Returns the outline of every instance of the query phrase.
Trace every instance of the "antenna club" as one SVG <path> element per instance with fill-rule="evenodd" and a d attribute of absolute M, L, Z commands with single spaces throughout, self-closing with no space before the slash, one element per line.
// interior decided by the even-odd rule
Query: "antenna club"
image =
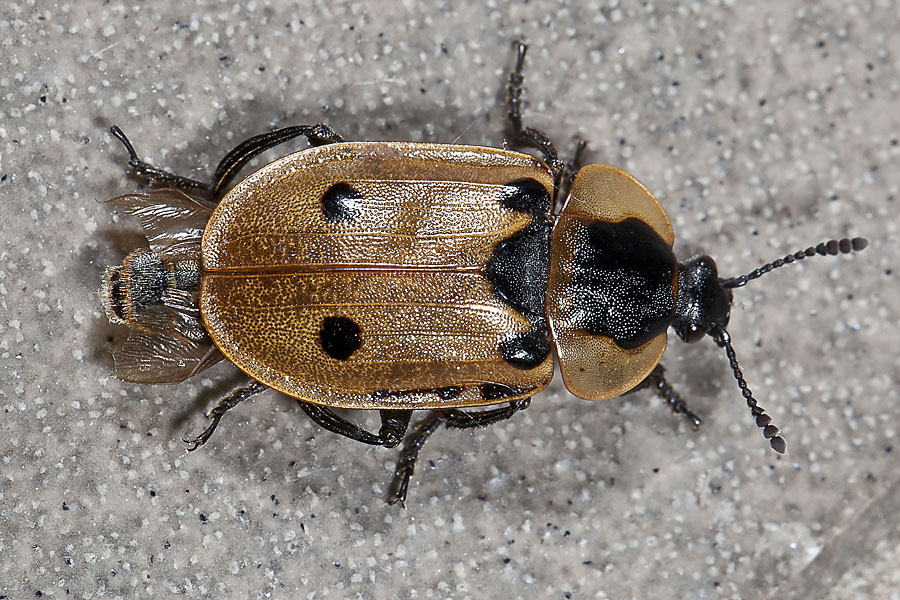
<path fill-rule="evenodd" d="M 772 420 L 763 407 L 759 406 L 744 378 L 731 343 L 730 336 L 725 328 L 717 324 L 712 326 L 708 333 L 719 346 L 725 349 L 735 379 L 738 385 L 757 426 L 761 429 L 764 437 L 769 440 L 770 445 L 775 452 L 783 455 L 786 451 L 786 441 L 781 435 L 778 427 L 772 424 Z"/>
<path fill-rule="evenodd" d="M 717 344 L 725 350 L 739 388 L 756 423 L 774 451 L 780 454 L 786 453 L 786 441 L 780 434 L 778 427 L 773 424 L 771 418 L 757 402 L 745 381 L 726 330 L 727 316 L 722 320 L 710 323 L 705 321 L 707 326 L 702 329 L 695 327 L 697 331 L 689 330 L 683 327 L 679 329 L 676 323 L 672 325 L 685 341 L 693 341 L 705 333 L 711 336 Z M 828 240 L 765 264 L 745 275 L 729 279 L 718 279 L 720 290 L 728 290 L 746 285 L 750 281 L 756 279 L 773 270 L 815 255 L 830 256 L 862 251 L 868 246 L 868 240 L 861 237 Z M 690 263 L 679 267 L 686 271 Z M 730 290 L 728 295 L 730 307 Z M 681 313 L 688 314 L 685 309 Z"/>
<path fill-rule="evenodd" d="M 776 435 L 769 440 L 772 449 L 779 454 L 786 454 L 786 442 L 784 438 L 780 436 Z"/>
<path fill-rule="evenodd" d="M 839 240 L 832 239 L 785 256 L 781 258 L 766 264 L 745 275 L 721 281 L 722 287 L 731 289 L 744 286 L 750 281 L 758 278 L 775 269 L 815 255 L 830 256 L 861 251 L 867 247 L 868 240 L 861 237 L 854 238 L 843 238 Z"/>
<path fill-rule="evenodd" d="M 852 239 L 846 238 L 839 240 L 831 240 L 818 244 L 815 249 L 815 253 L 822 255 L 827 255 L 848 254 L 854 251 L 861 251 L 866 248 L 868 244 L 868 239 L 857 237 Z M 807 255 L 811 249 L 807 249 L 806 251 Z"/>

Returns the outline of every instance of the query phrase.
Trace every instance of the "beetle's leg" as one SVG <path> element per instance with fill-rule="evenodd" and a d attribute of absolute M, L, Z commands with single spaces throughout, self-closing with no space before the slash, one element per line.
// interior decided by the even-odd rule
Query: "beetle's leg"
<path fill-rule="evenodd" d="M 443 415 L 437 411 L 431 411 L 426 419 L 422 421 L 408 438 L 400 455 L 388 499 L 388 504 L 394 504 L 398 502 L 405 508 L 405 504 L 410 480 L 414 472 L 419 452 L 427 439 L 436 431 L 444 420 Z"/>
<path fill-rule="evenodd" d="M 224 414 L 242 402 L 261 392 L 269 388 L 258 382 L 254 381 L 246 386 L 235 390 L 230 394 L 222 398 L 217 405 L 208 413 L 208 417 L 211 421 L 210 425 L 200 434 L 192 439 L 184 439 L 183 441 L 190 444 L 189 451 L 195 450 L 207 442 L 217 427 Z"/>
<path fill-rule="evenodd" d="M 576 148 L 571 158 L 566 162 L 563 174 L 561 178 L 561 185 L 556 195 L 557 197 L 553 208 L 556 215 L 562 210 L 562 205 L 574 180 L 575 176 L 580 169 L 582 165 L 583 156 L 588 142 L 580 137 L 576 137 Z"/>
<path fill-rule="evenodd" d="M 444 423 L 448 428 L 459 429 L 468 429 L 484 427 L 509 419 L 520 410 L 527 408 L 530 404 L 530 397 L 510 402 L 506 407 L 477 412 L 473 412 L 456 409 L 449 409 L 437 411 L 431 411 L 428 417 L 422 421 L 412 434 L 408 437 L 399 457 L 391 492 L 388 498 L 389 505 L 399 502 L 404 508 L 408 490 L 409 482 L 414 472 L 419 452 L 427 439 Z"/>
<path fill-rule="evenodd" d="M 222 191 L 245 164 L 259 154 L 297 137 L 305 136 L 311 146 L 318 146 L 341 142 L 343 138 L 325 124 L 320 123 L 315 125 L 300 125 L 287 127 L 254 136 L 242 142 L 227 154 L 220 162 L 216 169 L 210 188 L 210 199 L 217 201 Z"/>
<path fill-rule="evenodd" d="M 111 134 L 123 144 L 129 154 L 129 160 L 128 165 L 140 176 L 149 180 L 185 191 L 200 190 L 206 192 L 210 191 L 210 185 L 197 180 L 177 175 L 153 166 L 139 158 L 128 138 L 117 125 L 113 125 L 110 129 Z"/>
<path fill-rule="evenodd" d="M 571 158 L 566 163 L 566 171 L 567 175 L 570 179 L 573 178 L 582 165 L 584 155 L 587 145 L 587 141 L 576 135 L 576 148 Z"/>
<path fill-rule="evenodd" d="M 399 445 L 405 436 L 407 431 L 413 410 L 380 410 L 381 426 L 378 436 L 382 438 L 382 445 L 388 448 L 393 448 Z"/>
<path fill-rule="evenodd" d="M 442 411 L 444 413 L 446 426 L 452 429 L 469 429 L 486 427 L 508 419 L 519 411 L 527 408 L 530 404 L 530 398 L 524 398 L 510 402 L 507 407 L 475 412 L 456 409 L 449 409 Z"/>
<path fill-rule="evenodd" d="M 204 183 L 197 180 L 177 175 L 155 167 L 140 159 L 127 137 L 118 126 L 113 125 L 110 130 L 113 135 L 122 142 L 129 154 L 129 165 L 139 175 L 155 182 L 185 191 L 204 191 L 210 200 L 217 201 L 223 190 L 243 166 L 250 160 L 265 151 L 299 136 L 306 136 L 311 146 L 317 146 L 344 141 L 341 137 L 329 127 L 323 124 L 291 126 L 251 137 L 241 143 L 227 154 L 218 165 L 211 183 Z"/>
<path fill-rule="evenodd" d="M 521 42 L 517 42 L 517 55 L 515 68 L 510 74 L 507 89 L 507 117 L 513 132 L 513 145 L 530 145 L 535 147 L 544 155 L 544 159 L 553 174 L 557 185 L 565 169 L 565 163 L 559 159 L 557 150 L 554 145 L 544 133 L 537 129 L 523 126 L 521 115 L 522 104 L 521 97 L 524 78 L 522 74 L 527 45 Z"/>
<path fill-rule="evenodd" d="M 703 421 L 695 414 L 689 410 L 687 404 L 665 379 L 665 368 L 659 363 L 650 374 L 639 384 L 627 393 L 631 393 L 640 390 L 650 388 L 661 398 L 665 401 L 676 414 L 683 414 L 691 423 L 696 429 Z"/>
<path fill-rule="evenodd" d="M 382 446 L 390 448 L 396 447 L 402 440 L 407 430 L 412 410 L 379 410 L 382 423 L 378 435 L 374 434 L 344 419 L 325 407 L 297 400 L 301 407 L 310 419 L 325 429 L 359 442 L 371 445 Z"/>

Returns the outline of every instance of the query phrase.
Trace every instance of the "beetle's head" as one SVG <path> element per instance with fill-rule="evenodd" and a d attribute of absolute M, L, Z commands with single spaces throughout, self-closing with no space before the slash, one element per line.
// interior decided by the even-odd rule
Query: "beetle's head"
<path fill-rule="evenodd" d="M 729 279 L 719 279 L 715 261 L 709 256 L 698 256 L 679 264 L 679 287 L 675 318 L 672 322 L 672 326 L 679 338 L 686 342 L 694 342 L 708 335 L 726 352 L 736 380 L 756 422 L 776 452 L 785 453 L 786 444 L 764 409 L 758 405 L 744 379 L 726 328 L 729 321 L 733 296 L 732 289 L 742 286 L 777 268 L 817 255 L 828 255 L 847 254 L 865 249 L 868 242 L 863 238 L 830 240 L 766 264 L 745 275 Z"/>
<path fill-rule="evenodd" d="M 679 264 L 678 295 L 675 317 L 672 326 L 679 338 L 685 342 L 694 342 L 701 339 L 716 327 L 724 329 L 728 325 L 733 294 L 730 289 L 724 286 L 719 278 L 715 261 L 707 255 L 700 255 Z"/>

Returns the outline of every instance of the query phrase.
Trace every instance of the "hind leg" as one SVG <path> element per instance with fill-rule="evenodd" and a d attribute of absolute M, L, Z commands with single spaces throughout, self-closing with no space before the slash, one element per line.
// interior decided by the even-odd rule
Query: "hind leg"
<path fill-rule="evenodd" d="M 416 428 L 408 438 L 399 457 L 394 479 L 388 499 L 389 504 L 401 503 L 404 508 L 410 480 L 414 472 L 420 450 L 429 437 L 443 424 L 452 429 L 471 429 L 485 427 L 507 420 L 519 411 L 527 408 L 530 403 L 530 397 L 510 402 L 507 407 L 477 412 L 473 412 L 456 409 L 451 409 L 430 411 L 428 415 Z"/>
<path fill-rule="evenodd" d="M 129 155 L 129 165 L 138 175 L 161 184 L 187 192 L 196 191 L 204 192 L 208 199 L 214 202 L 219 200 L 224 190 L 241 168 L 250 160 L 263 152 L 299 136 L 305 136 L 312 146 L 341 142 L 342 138 L 329 127 L 322 124 L 287 127 L 248 138 L 233 149 L 221 160 L 210 183 L 178 175 L 153 166 L 139 158 L 130 141 L 118 126 L 113 125 L 109 131 L 124 145 Z"/>

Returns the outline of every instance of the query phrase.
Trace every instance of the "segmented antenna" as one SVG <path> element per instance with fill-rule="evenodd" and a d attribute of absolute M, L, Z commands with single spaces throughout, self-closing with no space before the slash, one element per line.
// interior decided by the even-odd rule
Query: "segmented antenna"
<path fill-rule="evenodd" d="M 763 436 L 770 441 L 771 448 L 780 454 L 786 453 L 786 441 L 779 433 L 779 428 L 772 424 L 772 419 L 756 401 L 743 376 L 732 345 L 730 336 L 724 328 L 718 325 L 713 325 L 709 332 L 709 334 L 719 346 L 725 349 L 734 376 L 758 427 L 762 429 Z"/>
<path fill-rule="evenodd" d="M 722 280 L 721 285 L 725 288 L 736 288 L 744 286 L 750 281 L 758 278 L 775 269 L 818 254 L 823 256 L 827 255 L 848 254 L 855 251 L 860 251 L 866 248 L 868 241 L 864 238 L 858 237 L 853 239 L 845 238 L 838 240 L 830 240 L 786 256 L 782 258 L 766 264 L 743 276 Z"/>

